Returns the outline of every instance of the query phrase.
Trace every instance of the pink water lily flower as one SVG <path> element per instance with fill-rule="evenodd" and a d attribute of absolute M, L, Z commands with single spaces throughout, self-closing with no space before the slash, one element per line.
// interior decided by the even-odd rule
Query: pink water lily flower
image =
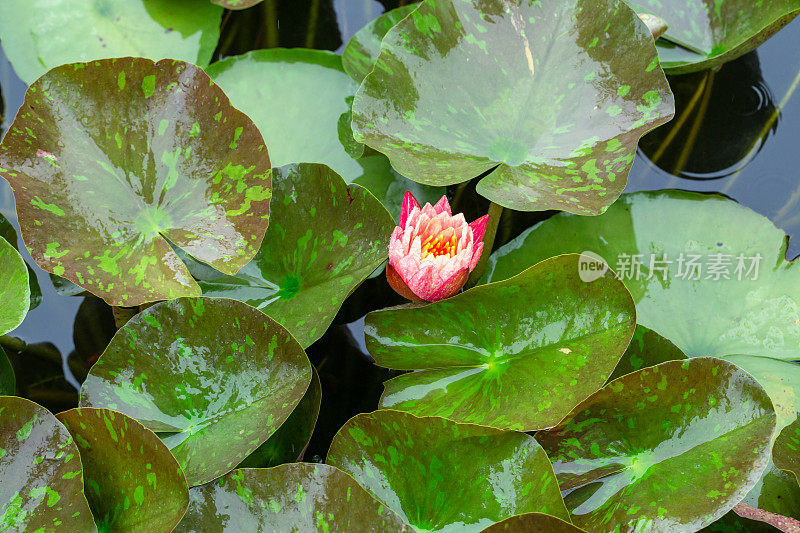
<path fill-rule="evenodd" d="M 468 224 L 462 213 L 453 216 L 447 199 L 444 195 L 433 207 L 427 202 L 423 208 L 410 192 L 406 192 L 402 204 L 400 225 L 395 228 L 390 239 L 389 252 L 389 262 L 386 270 L 387 280 L 394 290 L 410 300 L 435 302 L 454 295 L 461 289 L 480 259 L 483 248 L 483 238 L 488 220 L 488 214 Z"/>

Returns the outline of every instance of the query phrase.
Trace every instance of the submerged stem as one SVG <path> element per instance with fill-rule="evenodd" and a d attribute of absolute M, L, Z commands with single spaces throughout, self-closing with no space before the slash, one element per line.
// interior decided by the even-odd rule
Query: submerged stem
<path fill-rule="evenodd" d="M 470 288 L 476 285 L 483 275 L 485 271 L 489 257 L 491 253 L 500 219 L 504 208 L 498 204 L 491 202 L 489 209 L 489 217 L 483 240 L 484 244 L 483 252 L 479 261 L 475 268 L 472 272 L 464 288 Z"/>
<path fill-rule="evenodd" d="M 60 353 L 57 349 L 41 344 L 29 344 L 23 340 L 13 336 L 8 335 L 0 336 L 0 346 L 10 351 L 19 352 L 25 352 L 35 356 L 41 359 L 47 360 L 62 365 L 62 357 Z"/>

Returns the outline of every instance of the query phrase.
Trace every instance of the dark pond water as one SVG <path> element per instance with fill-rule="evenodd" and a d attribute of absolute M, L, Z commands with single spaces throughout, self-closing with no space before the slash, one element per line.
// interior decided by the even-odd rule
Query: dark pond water
<path fill-rule="evenodd" d="M 673 188 L 721 192 L 766 216 L 791 236 L 800 234 L 800 54 L 800 20 L 796 20 L 759 49 L 715 71 L 670 78 L 677 102 L 676 119 L 644 138 L 628 181 L 627 191 Z M 24 395 L 56 411 L 77 403 L 76 387 L 91 361 L 99 355 L 115 330 L 109 307 L 96 298 L 58 296 L 47 274 L 34 266 L 43 294 L 43 303 L 30 313 L 13 335 L 33 345 L 24 354 L 12 353 Z M 381 277 L 368 281 L 348 299 L 327 334 L 307 350 L 322 379 L 324 400 L 317 427 L 305 459 L 323 458 L 333 434 L 353 413 L 374 410 L 384 382 L 391 373 L 370 363 L 363 347 L 363 316 L 368 311 L 401 302 Z M 356 30 L 385 10 L 406 3 L 402 1 L 350 0 L 297 0 L 290 2 L 267 0 L 255 8 L 226 15 L 217 57 L 233 55 L 260 48 L 305 46 L 339 51 Z M 17 78 L 0 48 L 0 91 L 3 105 L 1 130 L 9 125 L 22 101 L 26 85 Z M 505 211 L 498 233 L 498 246 L 551 213 L 512 213 Z M 484 213 L 489 203 L 476 196 L 473 183 L 448 191 L 456 207 L 472 219 Z M 14 201 L 7 183 L 0 179 L 0 212 L 15 224 Z M 790 259 L 800 254 L 800 237 L 788 247 Z M 24 258 L 33 266 L 30 256 L 22 249 Z"/>

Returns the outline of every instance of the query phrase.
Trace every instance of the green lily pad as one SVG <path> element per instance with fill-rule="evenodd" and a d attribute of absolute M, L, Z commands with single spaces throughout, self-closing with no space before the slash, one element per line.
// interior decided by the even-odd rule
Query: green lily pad
<path fill-rule="evenodd" d="M 0 531 L 97 531 L 85 496 L 81 464 L 78 449 L 66 428 L 46 409 L 28 400 L 11 396 L 0 396 L 0 504 Z"/>
<path fill-rule="evenodd" d="M 211 65 L 207 70 L 214 81 L 220 85 L 236 107 L 247 113 L 259 128 L 269 146 L 272 164 L 276 167 L 294 163 L 324 163 L 349 182 L 363 174 L 363 169 L 347 152 L 339 137 L 339 117 L 351 111 L 347 98 L 352 98 L 358 86 L 343 70 L 341 56 L 326 51 L 305 49 L 275 49 L 254 51 L 222 60 Z"/>
<path fill-rule="evenodd" d="M 514 516 L 490 526 L 482 531 L 482 533 L 501 533 L 505 532 L 520 533 L 580 533 L 583 531 L 569 523 L 550 515 L 539 513 L 528 513 Z"/>
<path fill-rule="evenodd" d="M 239 464 L 236 468 L 266 468 L 297 461 L 300 459 L 311 438 L 318 418 L 321 405 L 322 389 L 318 373 L 312 365 L 312 379 L 307 391 L 293 412 L 271 437 Z"/>
<path fill-rule="evenodd" d="M 206 482 L 227 473 L 271 436 L 290 415 L 307 390 L 312 378 L 311 366 L 301 347 L 280 325 L 253 308 L 235 300 L 203 298 L 183 298 L 157 304 L 138 314 L 119 330 L 90 372 L 81 389 L 81 406 L 103 407 L 119 411 L 135 419 L 160 436 L 178 460 L 191 487 Z"/>
<path fill-rule="evenodd" d="M 274 197 L 270 229 L 256 257 L 235 275 L 226 276 L 208 269 L 194 270 L 205 296 L 222 296 L 246 302 L 267 314 L 291 332 L 304 348 L 323 336 L 347 296 L 387 258 L 389 240 L 394 224 L 389 214 L 369 192 L 357 185 L 348 185 L 332 170 L 321 164 L 296 164 L 273 170 Z"/>
<path fill-rule="evenodd" d="M 16 388 L 16 380 L 13 368 L 10 361 L 1 346 L 0 348 L 0 396 L 8 395 L 10 396 L 15 394 Z"/>
<path fill-rule="evenodd" d="M 35 271 L 26 263 L 28 274 L 30 289 L 30 307 L 28 312 L 38 307 L 42 301 L 42 296 L 41 291 Z M 15 229 L 5 216 L 0 213 L 0 237 L 6 240 L 15 250 L 20 251 L 17 244 L 18 237 Z"/>
<path fill-rule="evenodd" d="M 558 254 L 590 251 L 604 258 L 622 279 L 636 301 L 638 323 L 670 340 L 689 357 L 741 354 L 791 360 L 797 359 L 800 349 L 800 272 L 797 263 L 785 261 L 786 237 L 768 219 L 722 196 L 680 191 L 659 191 L 625 194 L 604 214 L 591 219 L 559 214 L 531 228 L 491 255 L 484 280 L 497 281 L 510 277 L 541 260 Z"/>
<path fill-rule="evenodd" d="M 758 482 L 744 498 L 741 503 L 779 516 L 795 518 L 799 516 L 800 506 L 800 487 L 795 476 L 791 473 L 778 469 L 771 461 Z M 748 517 L 771 524 L 774 517 L 761 515 L 759 513 Z"/>
<path fill-rule="evenodd" d="M 329 465 L 304 463 L 293 463 L 266 469 L 238 469 L 211 483 L 191 489 L 191 503 L 185 518 L 175 532 L 201 532 L 211 531 L 236 533 L 247 531 L 347 532 L 352 531 L 397 532 L 403 531 L 403 520 L 375 499 L 345 473 Z"/>
<path fill-rule="evenodd" d="M 776 415 L 767 394 L 751 376 L 731 363 L 713 358 L 696 358 L 683 361 L 672 361 L 631 373 L 614 380 L 579 405 L 555 428 L 535 435 L 551 459 L 574 524 L 593 531 L 638 530 L 654 532 L 695 531 L 715 521 L 739 502 L 758 481 L 769 460 Z"/>
<path fill-rule="evenodd" d="M 106 300 L 109 304 L 130 306 L 182 296 L 200 295 L 200 290 L 170 245 L 174 245 L 223 272 L 234 273 L 255 255 L 266 230 L 271 192 L 270 161 L 260 134 L 248 117 L 231 106 L 227 98 L 200 68 L 178 61 L 123 58 L 57 67 L 29 87 L 25 101 L 0 148 L 0 175 L 12 183 L 22 234 L 34 260 L 46 271 L 62 276 Z"/>
<path fill-rule="evenodd" d="M 353 80 L 360 84 L 372 69 L 379 54 L 382 40 L 388 31 L 419 6 L 415 2 L 386 12 L 374 19 L 359 30 L 350 40 L 342 53 L 342 62 L 344 69 Z"/>
<path fill-rule="evenodd" d="M 800 417 L 792 423 L 784 428 L 780 433 L 773 446 L 773 459 L 775 466 L 794 475 L 796 480 L 800 483 Z"/>
<path fill-rule="evenodd" d="M 780 531 L 765 523 L 740 517 L 734 511 L 730 511 L 721 518 L 713 523 L 700 530 L 703 533 L 776 533 Z"/>
<path fill-rule="evenodd" d="M 13 330 L 21 324 L 27 314 L 30 304 L 30 290 L 28 269 L 23 259 L 14 247 L 0 236 L 0 336 Z"/>
<path fill-rule="evenodd" d="M 77 443 L 84 470 L 87 498 L 100 531 L 170 533 L 184 515 L 189 503 L 189 490 L 181 468 L 166 446 L 154 433 L 124 414 L 107 409 L 75 408 L 57 415 L 58 420 L 65 425 Z"/>
<path fill-rule="evenodd" d="M 330 447 L 326 462 L 347 472 L 380 501 L 418 531 L 477 532 L 492 524 L 518 514 L 538 512 L 569 520 L 550 462 L 540 445 L 527 434 L 453 422 L 439 417 L 417 417 L 408 413 L 391 410 L 379 410 L 372 413 L 358 414 L 347 422 L 336 434 Z"/>
<path fill-rule="evenodd" d="M 353 103 L 353 128 L 356 140 L 388 155 L 395 169 L 408 178 L 429 185 L 447 185 L 466 181 L 491 170 L 477 185 L 478 192 L 494 202 L 513 209 L 531 211 L 559 209 L 582 214 L 599 214 L 622 193 L 640 136 L 670 119 L 674 112 L 673 97 L 660 66 L 650 31 L 628 7 L 615 0 L 576 0 L 522 4 L 503 0 L 422 2 L 419 7 L 385 34 L 376 64 L 361 86 Z"/>
<path fill-rule="evenodd" d="M 592 281 L 582 281 L 579 269 L 580 257 L 574 254 L 551 258 L 506 281 L 480 286 L 458 295 L 423 307 L 383 310 L 367 314 L 365 329 L 367 348 L 379 366 L 402 370 L 418 370 L 387 381 L 379 406 L 410 412 L 418 416 L 439 416 L 460 422 L 526 431 L 551 427 L 561 420 L 571 409 L 603 385 L 629 344 L 635 328 L 635 306 L 625 286 L 607 269 Z"/>
<path fill-rule="evenodd" d="M 691 72 L 710 68 L 734 59 L 756 48 L 788 23 L 800 13 L 800 3 L 796 0 L 772 0 L 755 4 L 750 0 L 718 0 L 711 2 L 700 0 L 640 0 L 628 2 L 637 12 L 653 14 L 665 21 L 669 28 L 657 44 L 662 67 L 671 74 Z"/>
<path fill-rule="evenodd" d="M 182 60 L 202 66 L 207 66 L 217 45 L 222 8 L 194 0 L 107 0 L 100 2 L 92 0 L 30 0 L 23 2 L 0 2 L 0 37 L 3 43 L 3 48 L 20 79 L 30 84 L 49 69 L 68 63 L 115 57 L 134 56 L 158 60 L 168 58 Z"/>
<path fill-rule="evenodd" d="M 643 326 L 637 325 L 631 342 L 608 380 L 609 381 L 643 368 L 674 360 L 683 360 L 687 357 L 673 343 L 651 330 Z"/>

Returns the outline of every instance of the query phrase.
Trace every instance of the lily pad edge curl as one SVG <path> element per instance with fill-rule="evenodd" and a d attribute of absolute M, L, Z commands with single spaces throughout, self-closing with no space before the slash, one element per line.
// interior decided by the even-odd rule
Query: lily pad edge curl
<path fill-rule="evenodd" d="M 11 183 L 23 239 L 35 262 L 44 270 L 63 277 L 114 305 L 130 306 L 187 296 L 200 296 L 201 290 L 173 250 L 172 245 L 225 272 L 236 272 L 255 255 L 267 229 L 271 194 L 271 171 L 268 152 L 258 129 L 248 116 L 231 105 L 226 95 L 200 68 L 182 61 L 126 57 L 62 65 L 49 71 L 30 86 L 18 114 L 0 146 L 0 175 Z M 120 195 L 135 201 L 119 202 Z M 74 100 L 76 91 L 84 97 Z"/>

